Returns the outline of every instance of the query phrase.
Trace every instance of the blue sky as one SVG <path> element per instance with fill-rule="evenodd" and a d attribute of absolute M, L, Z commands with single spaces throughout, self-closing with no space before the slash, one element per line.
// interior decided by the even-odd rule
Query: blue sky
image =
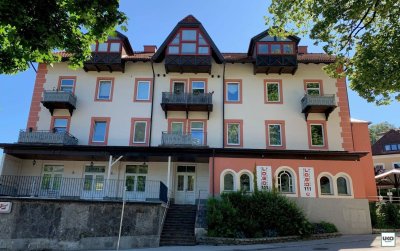
<path fill-rule="evenodd" d="M 178 22 L 187 15 L 192 14 L 201 22 L 208 32 L 221 52 L 246 52 L 251 37 L 266 29 L 264 18 L 267 13 L 269 2 L 264 0 L 253 0 L 249 1 L 235 0 L 204 0 L 200 1 L 172 0 L 165 1 L 159 0 L 136 1 L 126 0 L 121 0 L 120 9 L 126 13 L 129 18 L 127 35 L 135 51 L 143 50 L 143 45 L 160 45 Z M 14 75 L 0 75 L 0 92 L 3 93 L 0 103 L 0 143 L 16 142 L 18 135 L 18 131 L 25 128 L 29 110 L 35 78 L 35 72 L 30 69 L 25 72 Z M 366 120 L 376 123 L 386 121 L 400 127 L 400 103 L 395 101 L 392 105 L 376 107 L 373 103 L 368 103 L 349 89 L 349 96 L 351 117 Z M 313 42 L 306 38 L 302 38 L 300 45 L 309 45 L 309 52 L 322 52 L 321 48 L 313 46 Z"/>

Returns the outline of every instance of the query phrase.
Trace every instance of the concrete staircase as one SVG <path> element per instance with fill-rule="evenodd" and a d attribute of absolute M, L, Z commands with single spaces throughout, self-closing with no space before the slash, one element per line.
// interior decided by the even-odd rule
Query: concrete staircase
<path fill-rule="evenodd" d="M 187 246 L 196 245 L 195 235 L 194 232 L 196 217 L 196 209 L 197 209 L 195 205 L 171 205 L 168 210 L 164 224 L 160 240 L 160 246 Z"/>

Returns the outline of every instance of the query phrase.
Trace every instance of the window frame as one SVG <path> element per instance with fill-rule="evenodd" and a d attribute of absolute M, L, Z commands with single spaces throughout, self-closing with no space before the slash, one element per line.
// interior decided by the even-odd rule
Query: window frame
<path fill-rule="evenodd" d="M 255 46 L 256 48 L 256 55 L 261 55 L 265 56 L 266 55 L 271 56 L 275 56 L 279 55 L 280 56 L 295 55 L 297 54 L 296 47 L 296 43 L 292 41 L 258 41 Z M 288 44 L 292 45 L 293 51 L 293 53 L 284 53 L 284 45 L 285 45 Z M 266 44 L 267 46 L 267 53 L 260 53 L 259 50 L 259 45 L 262 44 Z M 272 53 L 272 45 L 280 45 L 280 53 Z"/>
<path fill-rule="evenodd" d="M 192 56 L 210 56 L 211 54 L 211 46 L 209 41 L 207 41 L 204 35 L 199 28 L 180 28 L 174 35 L 172 39 L 168 42 L 167 47 L 166 54 L 169 55 L 176 55 L 181 56 L 185 55 Z M 196 52 L 194 53 L 182 53 L 182 44 L 184 43 L 190 43 L 195 44 L 195 48 Z M 183 31 L 185 30 L 195 30 L 196 32 L 196 39 L 194 40 L 184 40 L 183 37 Z M 169 46 L 174 46 L 179 48 L 178 52 L 177 54 L 173 53 L 170 53 Z M 208 48 L 208 52 L 207 54 L 203 53 L 199 53 L 199 48 L 201 47 L 206 47 Z M 203 39 L 207 44 L 208 45 L 201 45 L 199 42 L 199 35 L 201 35 Z M 177 43 L 173 43 L 173 41 L 178 34 L 179 34 L 179 40 Z"/>
<path fill-rule="evenodd" d="M 106 145 L 108 144 L 108 140 L 109 130 L 111 119 L 110 117 L 93 117 L 92 116 L 91 121 L 90 131 L 88 144 L 91 145 Z M 103 141 L 93 141 L 95 123 L 97 122 L 106 122 L 105 140 Z"/>
<path fill-rule="evenodd" d="M 51 118 L 50 131 L 54 132 L 54 127 L 56 118 L 57 119 L 66 119 L 67 121 L 66 132 L 69 133 L 70 127 L 70 121 L 71 117 L 67 116 L 52 116 Z"/>
<path fill-rule="evenodd" d="M 296 177 L 291 170 L 287 169 L 283 169 L 281 170 L 277 170 L 277 188 L 279 193 L 287 195 L 295 195 L 297 190 L 296 187 L 297 184 L 295 180 L 296 178 L 294 177 Z M 287 174 L 289 177 L 289 191 L 291 186 L 292 190 L 287 192 L 282 191 L 281 178 L 281 174 Z"/>
<path fill-rule="evenodd" d="M 283 92 L 282 83 L 282 79 L 265 79 L 264 82 L 264 103 L 267 104 L 283 104 Z M 278 84 L 278 92 L 279 101 L 269 101 L 268 98 L 268 84 Z"/>
<path fill-rule="evenodd" d="M 112 102 L 113 97 L 114 83 L 115 78 L 113 77 L 98 77 L 96 81 L 96 87 L 94 101 L 97 102 Z M 100 89 L 100 85 L 102 81 L 109 81 L 111 82 L 110 93 L 109 99 L 100 99 L 99 96 Z"/>
<path fill-rule="evenodd" d="M 150 127 L 151 119 L 149 118 L 131 118 L 131 125 L 129 141 L 129 145 L 132 146 L 149 146 L 149 139 L 150 131 L 151 125 Z M 135 132 L 135 128 L 136 122 L 144 122 L 146 123 L 145 132 L 145 141 L 143 142 L 135 142 L 134 140 Z"/>
<path fill-rule="evenodd" d="M 189 89 L 188 86 L 188 79 L 184 79 L 172 78 L 174 79 L 170 79 L 170 92 L 173 93 L 174 93 L 174 84 L 177 83 L 184 83 L 184 93 L 187 93 Z"/>
<path fill-rule="evenodd" d="M 319 83 L 319 96 L 324 96 L 323 80 L 319 79 L 305 79 L 303 80 L 304 86 L 304 91 L 306 95 L 309 95 L 308 92 L 307 84 L 312 83 Z M 315 89 L 314 87 L 313 89 Z"/>
<path fill-rule="evenodd" d="M 243 91 L 242 84 L 242 79 L 226 79 L 224 82 L 225 87 L 224 102 L 226 104 L 242 104 L 243 100 L 243 94 L 242 89 Z M 231 84 L 238 84 L 238 100 L 236 101 L 232 100 L 228 100 L 228 85 Z"/>
<path fill-rule="evenodd" d="M 347 176 L 343 175 L 338 175 L 335 180 L 336 190 L 337 192 L 337 196 L 342 196 L 347 197 L 352 196 L 351 182 L 349 178 Z M 346 182 L 346 188 L 347 192 L 346 194 L 340 193 L 339 194 L 339 189 L 338 182 L 339 178 L 343 178 Z"/>
<path fill-rule="evenodd" d="M 123 45 L 122 41 L 118 39 L 110 39 L 102 43 L 107 44 L 107 50 L 105 51 L 100 51 L 98 50 L 100 42 L 99 44 L 98 40 L 95 45 L 95 50 L 90 52 L 94 53 L 121 53 Z M 119 50 L 117 51 L 111 51 L 111 43 L 118 43 L 119 45 Z"/>
<path fill-rule="evenodd" d="M 203 144 L 201 145 L 207 145 L 207 120 L 205 119 L 188 119 L 187 123 L 188 125 L 188 132 L 191 133 L 192 133 L 192 123 L 195 122 L 202 122 L 203 124 Z"/>
<path fill-rule="evenodd" d="M 326 121 L 320 120 L 308 120 L 307 123 L 307 129 L 308 139 L 309 149 L 327 149 L 329 148 L 327 132 L 327 125 Z M 324 142 L 324 144 L 320 146 L 318 145 L 313 145 L 312 142 L 311 125 L 320 125 L 322 126 L 322 130 Z"/>
<path fill-rule="evenodd" d="M 334 196 L 333 179 L 331 175 L 323 174 L 318 178 L 318 187 L 320 192 L 320 196 Z M 325 177 L 329 180 L 329 185 L 330 193 L 323 193 L 322 190 L 321 183 L 321 179 Z"/>
<path fill-rule="evenodd" d="M 74 84 L 73 82 L 72 90 L 71 94 L 75 95 L 75 90 L 77 77 L 75 76 L 59 76 L 59 78 L 57 88 L 58 91 L 63 91 L 61 90 L 62 86 L 62 80 L 73 80 Z"/>
<path fill-rule="evenodd" d="M 204 82 L 204 94 L 208 93 L 208 79 L 206 78 L 190 78 L 189 81 L 189 93 L 192 94 L 193 94 L 193 82 Z"/>
<path fill-rule="evenodd" d="M 243 147 L 243 140 L 244 142 L 243 135 L 243 120 L 230 119 L 226 119 L 224 122 L 225 134 L 225 139 L 224 141 L 225 147 Z M 230 124 L 238 124 L 239 126 L 239 142 L 240 143 L 236 144 L 229 143 L 229 141 L 228 137 L 229 133 L 228 129 Z"/>
<path fill-rule="evenodd" d="M 228 171 L 222 174 L 222 191 L 220 192 L 232 192 L 236 191 L 235 183 L 236 175 L 233 173 L 229 171 Z M 231 175 L 232 177 L 232 190 L 229 190 L 225 189 L 225 185 L 226 185 L 225 179 L 226 175 Z"/>
<path fill-rule="evenodd" d="M 135 79 L 134 91 L 133 102 L 143 102 L 147 103 L 152 102 L 153 90 L 153 79 L 151 78 L 135 78 Z M 138 90 L 139 84 L 140 83 L 143 82 L 148 82 L 149 86 L 149 88 L 148 99 L 138 99 L 138 94 L 139 94 Z"/>
<path fill-rule="evenodd" d="M 283 150 L 286 149 L 286 144 L 285 125 L 285 121 L 283 120 L 265 120 L 265 124 L 266 140 L 266 148 L 269 149 L 279 149 Z M 280 129 L 281 145 L 271 145 L 270 143 L 270 139 L 269 126 L 272 125 L 279 125 L 281 130 Z"/>
<path fill-rule="evenodd" d="M 183 125 L 183 132 L 181 133 L 186 134 L 187 130 L 187 119 L 168 119 L 168 133 L 172 133 L 172 123 L 182 123 Z"/>
<path fill-rule="evenodd" d="M 392 168 L 395 169 L 400 169 L 400 168 L 400 161 L 394 161 L 396 162 L 392 162 Z M 397 168 L 395 167 L 396 163 L 399 167 L 399 168 Z"/>

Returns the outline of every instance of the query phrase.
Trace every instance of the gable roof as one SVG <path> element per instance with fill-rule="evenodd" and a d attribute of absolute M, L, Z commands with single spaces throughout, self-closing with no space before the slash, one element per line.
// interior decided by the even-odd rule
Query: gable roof
<path fill-rule="evenodd" d="M 400 144 L 400 129 L 392 129 L 388 131 L 381 137 L 381 138 L 372 145 L 372 155 L 378 155 L 395 154 L 399 154 L 400 150 L 394 151 L 385 151 L 385 145 L 392 144 Z"/>
<path fill-rule="evenodd" d="M 153 56 L 152 59 L 156 62 L 160 62 L 164 59 L 167 46 L 169 43 L 175 36 L 177 32 L 180 28 L 198 28 L 202 33 L 206 41 L 210 44 L 212 55 L 215 61 L 220 64 L 224 61 L 224 59 L 222 55 L 209 35 L 202 25 L 194 16 L 190 15 L 188 15 L 188 16 L 181 20 L 175 27 Z"/>
<path fill-rule="evenodd" d="M 247 55 L 251 56 L 253 52 L 256 41 L 257 42 L 264 37 L 269 35 L 269 29 L 266 30 L 260 33 L 252 38 L 251 38 Z M 300 42 L 300 38 L 296 36 L 288 36 L 287 38 L 291 40 L 297 44 Z"/>
<path fill-rule="evenodd" d="M 128 38 L 120 32 L 116 31 L 117 36 L 121 41 L 122 39 L 123 45 L 127 54 L 130 55 L 134 54 L 134 53 Z"/>

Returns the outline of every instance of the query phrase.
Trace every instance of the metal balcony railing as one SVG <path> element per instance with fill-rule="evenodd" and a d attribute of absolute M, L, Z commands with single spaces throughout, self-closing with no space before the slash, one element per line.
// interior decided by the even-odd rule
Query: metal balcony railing
<path fill-rule="evenodd" d="M 69 92 L 60 91 L 54 90 L 56 91 L 50 90 L 45 90 L 43 94 L 43 98 L 42 102 L 45 103 L 67 103 L 72 106 L 75 107 L 76 107 L 77 97 L 73 94 Z"/>
<path fill-rule="evenodd" d="M 161 201 L 167 203 L 168 189 L 163 182 L 143 179 L 131 181 L 133 180 L 104 179 L 104 176 L 96 175 L 86 175 L 85 178 L 66 178 L 61 176 L 54 175 L 42 176 L 0 176 L 0 197 L 34 197 L 50 199 L 100 200 L 117 201 L 122 200 L 125 188 L 125 199 L 128 201 Z"/>
<path fill-rule="evenodd" d="M 71 145 L 77 145 L 79 140 L 67 132 L 61 132 L 42 130 L 33 131 L 27 130 L 21 130 L 19 134 L 18 143 L 22 143 L 43 144 L 48 144 Z"/>
<path fill-rule="evenodd" d="M 167 92 L 163 92 L 162 95 L 162 102 L 163 104 L 188 105 L 211 105 L 212 103 L 212 93 L 183 93 Z"/>
<path fill-rule="evenodd" d="M 207 133 L 205 132 L 198 132 L 182 133 L 166 132 L 162 132 L 162 140 L 161 145 L 164 146 L 189 146 L 196 147 L 207 146 L 206 141 L 207 137 Z"/>
<path fill-rule="evenodd" d="M 321 96 L 309 95 L 307 94 L 301 99 L 302 109 L 303 110 L 308 106 L 336 106 L 335 95 L 325 95 Z"/>

